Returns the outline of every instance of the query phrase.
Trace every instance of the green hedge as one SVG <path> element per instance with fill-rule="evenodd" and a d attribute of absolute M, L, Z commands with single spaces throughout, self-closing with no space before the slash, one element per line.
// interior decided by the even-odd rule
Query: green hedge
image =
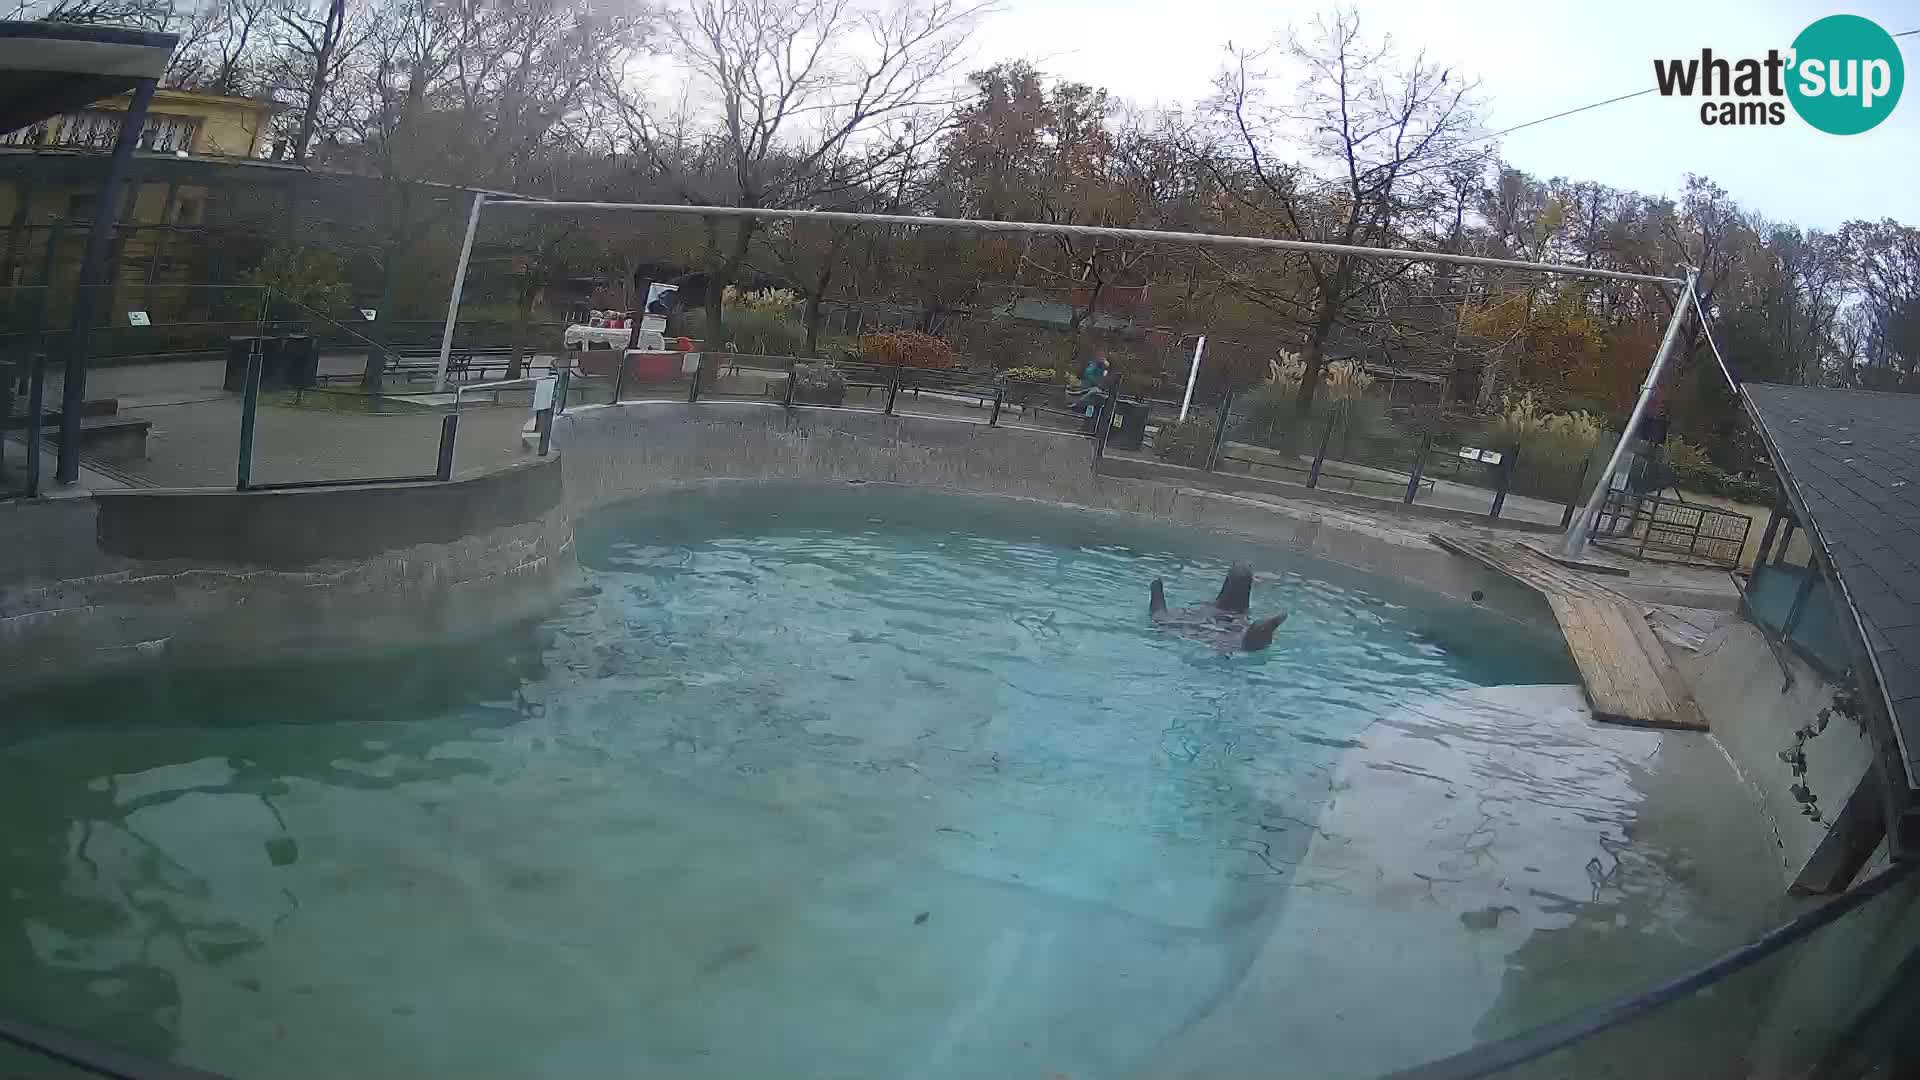
<path fill-rule="evenodd" d="M 1764 481 L 1745 479 L 1732 476 L 1716 466 L 1709 464 L 1670 464 L 1668 468 L 1673 477 L 1675 486 L 1702 494 L 1717 495 L 1737 502 L 1765 507 L 1772 507 L 1777 497 L 1775 485 Z"/>
<path fill-rule="evenodd" d="M 1154 451 L 1157 457 L 1171 464 L 1193 467 L 1204 467 L 1216 434 L 1217 422 L 1211 418 L 1192 417 L 1186 420 L 1167 423 L 1160 426 L 1154 435 Z"/>

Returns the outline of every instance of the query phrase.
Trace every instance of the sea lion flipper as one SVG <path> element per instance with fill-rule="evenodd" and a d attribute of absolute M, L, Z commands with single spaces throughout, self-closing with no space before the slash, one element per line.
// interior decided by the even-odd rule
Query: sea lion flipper
<path fill-rule="evenodd" d="M 1287 618 L 1286 612 L 1251 624 L 1242 635 L 1241 647 L 1244 651 L 1251 652 L 1263 650 L 1270 645 L 1277 629 Z"/>
<path fill-rule="evenodd" d="M 1220 611 L 1244 615 L 1249 611 L 1253 572 L 1249 564 L 1237 563 L 1231 567 L 1213 604 Z"/>

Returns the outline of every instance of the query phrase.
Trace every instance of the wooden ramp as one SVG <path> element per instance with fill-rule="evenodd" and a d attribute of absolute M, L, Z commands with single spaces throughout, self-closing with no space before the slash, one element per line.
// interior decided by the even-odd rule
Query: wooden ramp
<path fill-rule="evenodd" d="M 1635 601 L 1553 562 L 1529 546 L 1514 541 L 1473 539 L 1432 534 L 1429 539 L 1444 549 L 1482 563 L 1536 590 L 1548 601 L 1576 662 L 1596 719 L 1618 723 L 1698 731 L 1708 728 L 1684 683 Z"/>

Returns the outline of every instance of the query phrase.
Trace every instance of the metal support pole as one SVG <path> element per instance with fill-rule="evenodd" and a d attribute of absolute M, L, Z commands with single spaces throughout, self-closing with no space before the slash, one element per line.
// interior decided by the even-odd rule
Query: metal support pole
<path fill-rule="evenodd" d="M 25 492 L 28 497 L 36 496 L 39 490 L 42 465 L 43 419 L 45 388 L 46 356 L 36 340 L 36 349 L 29 359 L 30 370 L 27 406 L 28 410 L 26 458 L 27 475 Z"/>
<path fill-rule="evenodd" d="M 259 335 L 255 335 L 249 352 L 248 365 L 243 394 L 243 409 L 241 417 L 237 467 L 236 490 L 245 492 L 249 487 L 254 448 L 255 427 L 263 364 Z"/>
<path fill-rule="evenodd" d="M 1328 451 L 1335 423 L 1335 411 L 1329 410 L 1327 422 L 1309 473 L 1307 488 L 1312 489 L 1317 486 Z"/>
<path fill-rule="evenodd" d="M 1216 465 L 1226 438 L 1234 394 L 1229 386 L 1221 402 L 1215 436 L 1204 466 L 1204 471 L 1213 471 Z"/>
<path fill-rule="evenodd" d="M 1590 453 L 1583 461 L 1582 466 L 1560 523 L 1560 528 L 1566 529 L 1570 526 L 1576 511 L 1580 505 L 1580 492 L 1591 469 L 1592 459 Z"/>
<path fill-rule="evenodd" d="M 1410 477 L 1404 502 L 1410 505 L 1415 502 L 1423 474 L 1424 461 L 1430 449 L 1433 436 L 1430 431 L 1423 435 L 1420 446 L 1410 472 Z"/>
<path fill-rule="evenodd" d="M 630 358 L 623 352 L 618 359 L 613 390 L 612 403 L 617 404 L 622 400 Z"/>
<path fill-rule="evenodd" d="M 798 360 L 789 358 L 786 384 L 783 397 L 783 408 L 790 413 L 793 407 L 796 387 Z"/>
<path fill-rule="evenodd" d="M 1186 383 L 1179 416 L 1179 420 L 1183 422 L 1187 419 L 1189 407 L 1191 402 L 1207 336 L 1201 335 L 1197 340 L 1190 366 L 1189 375 Z"/>
<path fill-rule="evenodd" d="M 473 197 L 460 254 L 453 280 L 438 359 L 435 382 L 435 392 L 445 392 L 450 353 L 465 281 L 480 216 L 486 197 L 483 192 L 476 192 Z"/>
<path fill-rule="evenodd" d="M 72 329 L 66 348 L 62 392 L 62 410 L 55 478 L 58 484 L 76 483 L 79 473 L 79 445 L 89 343 L 99 293 L 106 287 L 103 271 L 114 234 L 117 198 L 135 147 L 142 132 L 157 82 L 148 78 L 137 83 L 128 111 L 121 123 L 102 189 L 96 199 L 90 232 L 83 257 L 73 309 Z"/>
<path fill-rule="evenodd" d="M 1765 564 L 1783 517 L 1777 504 L 1771 512 L 1757 550 L 1754 564 L 1756 569 Z"/>
<path fill-rule="evenodd" d="M 1003 405 L 1004 391 L 1004 384 L 996 383 L 996 390 L 989 422 L 989 426 L 997 426 L 997 421 Z"/>
<path fill-rule="evenodd" d="M 1562 555 L 1574 559 L 1583 553 L 1601 502 L 1623 460 L 1631 441 L 1635 438 L 1657 392 L 1660 380 L 1670 360 L 1692 301 L 1699 271 L 1689 267 L 1684 287 L 1676 301 L 1675 308 L 1634 408 L 1599 480 L 1584 507 L 1567 531 L 1562 546 Z"/>
<path fill-rule="evenodd" d="M 1774 565 L 1781 565 L 1785 560 L 1797 527 L 1797 519 L 1789 515 L 1786 520 L 1779 544 L 1773 559 Z"/>
<path fill-rule="evenodd" d="M 1093 460 L 1095 471 L 1104 456 L 1104 452 L 1112 428 L 1113 418 L 1117 410 L 1121 379 L 1116 376 L 1104 401 L 1096 411 L 1096 421 L 1099 429 L 1094 433 L 1095 443 Z"/>
<path fill-rule="evenodd" d="M 708 353 L 704 352 L 699 353 L 691 376 L 687 401 L 691 404 L 697 403 L 699 394 L 701 378 L 705 365 L 705 357 Z"/>
<path fill-rule="evenodd" d="M 556 378 L 555 394 L 556 398 L 556 414 L 564 414 L 567 408 L 571 377 L 571 366 L 559 368 Z"/>
<path fill-rule="evenodd" d="M 548 455 L 550 451 L 554 414 L 550 405 L 548 408 L 540 410 L 536 413 L 536 427 L 538 434 L 538 456 L 544 457 Z"/>
<path fill-rule="evenodd" d="M 901 370 L 900 364 L 896 364 L 892 370 L 883 412 L 888 416 L 893 415 L 900 382 Z"/>
<path fill-rule="evenodd" d="M 457 412 L 449 412 L 443 417 L 435 477 L 441 481 L 449 481 L 452 477 L 459 416 Z"/>
<path fill-rule="evenodd" d="M 1518 443 L 1503 455 L 1502 467 L 1489 517 L 1493 519 L 1499 519 L 1506 498 L 1509 492 L 1519 451 Z"/>

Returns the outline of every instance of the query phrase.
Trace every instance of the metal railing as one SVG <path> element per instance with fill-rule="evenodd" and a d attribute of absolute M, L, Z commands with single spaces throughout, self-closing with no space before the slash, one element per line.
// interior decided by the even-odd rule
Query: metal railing
<path fill-rule="evenodd" d="M 1614 547 L 1632 547 L 1637 558 L 1658 557 L 1722 567 L 1739 566 L 1753 522 L 1746 514 L 1649 494 L 1615 490 L 1608 492 L 1593 531 L 1593 540 Z"/>

